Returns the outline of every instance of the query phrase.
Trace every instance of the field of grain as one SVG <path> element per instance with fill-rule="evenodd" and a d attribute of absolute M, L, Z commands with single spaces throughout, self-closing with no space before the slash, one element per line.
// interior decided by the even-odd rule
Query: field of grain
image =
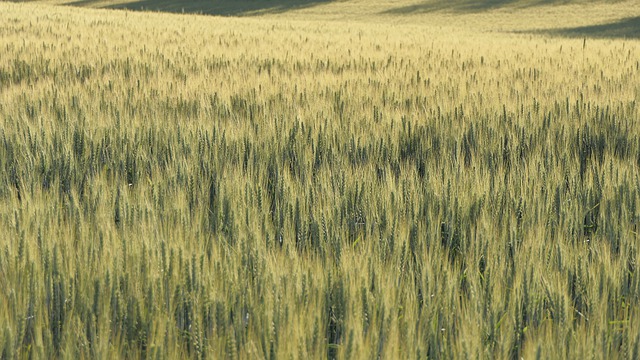
<path fill-rule="evenodd" d="M 564 5 L 508 5 L 475 9 L 469 1 L 373 2 L 367 7 L 359 0 L 272 7 L 209 14 L 257 16 L 227 17 L 69 7 L 58 1 L 0 4 L 0 359 L 83 358 L 397 359 L 450 358 L 640 358 L 640 277 L 637 254 L 640 243 L 640 53 L 636 2 L 568 2 Z M 105 1 L 78 5 L 107 8 Z"/>

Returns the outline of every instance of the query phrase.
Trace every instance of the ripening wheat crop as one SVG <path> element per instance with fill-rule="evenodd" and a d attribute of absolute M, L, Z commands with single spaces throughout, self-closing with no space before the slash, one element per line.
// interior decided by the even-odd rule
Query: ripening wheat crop
<path fill-rule="evenodd" d="M 32 4 L 0 3 L 0 358 L 185 358 L 298 359 L 525 358 L 638 358 L 640 354 L 640 274 L 637 257 L 640 239 L 640 43 L 636 40 L 550 38 L 538 35 L 443 28 L 415 22 L 404 24 L 265 18 L 241 19 L 80 9 Z"/>

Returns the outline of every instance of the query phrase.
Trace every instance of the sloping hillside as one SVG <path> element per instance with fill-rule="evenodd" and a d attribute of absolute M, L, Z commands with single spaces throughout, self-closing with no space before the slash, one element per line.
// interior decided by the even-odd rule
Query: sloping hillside
<path fill-rule="evenodd" d="M 640 33 L 640 5 L 637 0 L 608 1 L 600 0 L 486 0 L 482 1 L 464 0 L 380 0 L 376 1 L 360 0 L 199 0 L 180 1 L 160 0 L 37 0 L 32 2 L 78 7 L 195 14 L 219 16 L 252 16 L 305 20 L 337 20 L 462 27 L 485 31 L 519 31 L 542 35 L 578 37 L 638 38 Z"/>

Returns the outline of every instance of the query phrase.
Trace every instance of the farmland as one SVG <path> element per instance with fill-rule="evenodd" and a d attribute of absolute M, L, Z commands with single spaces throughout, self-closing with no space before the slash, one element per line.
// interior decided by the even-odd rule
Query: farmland
<path fill-rule="evenodd" d="M 305 6 L 222 7 L 190 2 L 185 11 L 150 1 L 147 12 L 118 10 L 126 1 L 88 2 L 75 7 L 52 1 L 0 4 L 0 358 L 238 358 L 242 359 L 321 358 L 596 358 L 639 359 L 640 353 L 640 275 L 637 252 L 640 245 L 640 9 L 635 2 L 569 1 L 561 5 L 519 3 L 478 8 L 467 1 L 372 1 L 307 2 Z"/>

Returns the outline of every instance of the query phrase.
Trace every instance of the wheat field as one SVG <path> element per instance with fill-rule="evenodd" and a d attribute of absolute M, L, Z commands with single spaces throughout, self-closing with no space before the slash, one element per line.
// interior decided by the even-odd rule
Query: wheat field
<path fill-rule="evenodd" d="M 486 1 L 493 6 L 477 9 L 472 1 L 343 1 L 281 6 L 253 5 L 252 9 L 186 3 L 188 15 L 151 1 L 148 12 L 115 10 L 127 1 L 73 3 L 73 7 L 58 1 L 0 3 L 0 359 L 88 358 L 339 359 L 511 358 L 640 359 L 640 277 L 637 254 L 640 243 L 640 51 L 637 2 L 568 1 L 562 4 Z"/>

